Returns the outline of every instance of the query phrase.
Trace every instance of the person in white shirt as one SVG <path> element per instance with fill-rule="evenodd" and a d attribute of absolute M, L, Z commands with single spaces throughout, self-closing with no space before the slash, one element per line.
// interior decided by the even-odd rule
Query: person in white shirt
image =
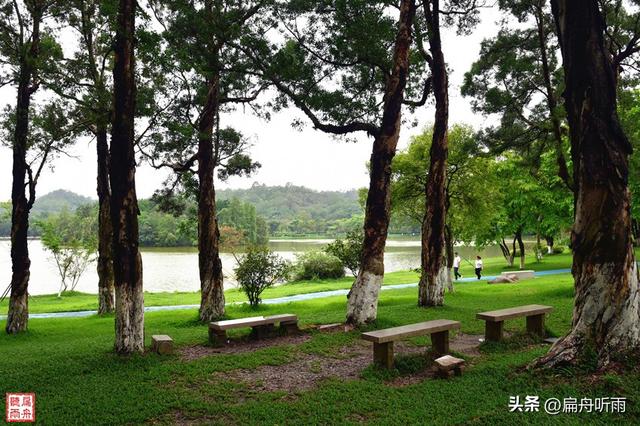
<path fill-rule="evenodd" d="M 478 280 L 482 279 L 481 278 L 481 273 L 483 268 L 483 264 L 482 260 L 480 256 L 478 256 L 476 257 L 475 266 L 475 273 L 477 277 Z"/>
<path fill-rule="evenodd" d="M 458 253 L 459 252 L 455 252 L 455 256 L 453 260 L 453 267 L 455 279 L 457 280 L 463 276 L 459 273 L 460 264 L 461 262 L 461 258 Z"/>

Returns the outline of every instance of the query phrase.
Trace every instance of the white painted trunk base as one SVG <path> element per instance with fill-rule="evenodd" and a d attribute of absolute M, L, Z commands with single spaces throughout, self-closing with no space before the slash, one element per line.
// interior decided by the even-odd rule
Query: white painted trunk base
<path fill-rule="evenodd" d="M 347 311 L 347 322 L 356 325 L 363 325 L 376 319 L 377 313 L 378 298 L 383 279 L 383 275 L 376 275 L 367 271 L 360 271 L 351 289 L 349 295 Z"/>

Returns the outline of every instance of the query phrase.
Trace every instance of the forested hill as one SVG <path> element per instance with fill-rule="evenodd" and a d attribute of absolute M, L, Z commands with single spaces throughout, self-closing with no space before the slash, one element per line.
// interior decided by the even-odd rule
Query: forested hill
<path fill-rule="evenodd" d="M 284 186 L 268 186 L 256 183 L 249 189 L 229 189 L 217 191 L 217 198 L 221 200 L 236 198 L 254 205 L 258 214 L 268 220 L 291 220 L 307 217 L 313 219 L 335 220 L 348 218 L 363 213 L 358 201 L 358 193 L 356 189 L 344 192 L 334 191 L 316 191 L 305 187 L 288 184 Z"/>
<path fill-rule="evenodd" d="M 59 212 L 65 209 L 69 211 L 74 211 L 77 207 L 95 202 L 94 200 L 88 197 L 83 196 L 70 191 L 59 189 L 61 190 L 56 190 L 39 197 L 37 197 L 32 209 L 32 214 L 35 216 L 46 215 Z"/>

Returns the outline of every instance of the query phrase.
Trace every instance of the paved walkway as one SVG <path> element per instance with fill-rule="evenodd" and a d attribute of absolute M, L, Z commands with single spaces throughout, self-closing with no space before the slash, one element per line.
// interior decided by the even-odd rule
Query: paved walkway
<path fill-rule="evenodd" d="M 268 304 L 281 304 L 300 301 L 344 295 L 348 295 L 349 289 L 340 289 L 337 290 L 309 293 L 269 299 L 264 299 L 261 303 Z M 94 309 L 87 311 L 82 311 L 51 313 L 34 313 L 28 316 L 33 319 L 38 318 L 74 318 L 87 317 L 98 313 Z M 199 308 L 199 305 L 192 305 L 151 306 L 145 308 L 145 312 L 168 311 L 176 310 L 195 309 Z M 570 273 L 572 269 L 555 269 L 557 270 L 536 271 L 536 277 L 551 275 Z M 411 283 L 407 284 L 389 285 L 382 286 L 381 290 L 386 291 L 406 288 L 417 287 L 419 283 Z M 454 282 L 456 283 L 477 281 L 476 277 L 465 277 Z M 482 281 L 492 280 L 497 276 L 483 276 Z M 242 304 L 247 302 L 231 302 L 226 305 Z M 6 316 L 0 316 L 0 320 L 6 319 Z"/>

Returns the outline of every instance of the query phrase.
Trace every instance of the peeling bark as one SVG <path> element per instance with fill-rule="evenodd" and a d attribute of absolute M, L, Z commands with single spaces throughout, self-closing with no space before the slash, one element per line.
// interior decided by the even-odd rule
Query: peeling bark
<path fill-rule="evenodd" d="M 448 105 L 448 77 L 442 47 L 440 32 L 440 11 L 439 0 L 423 1 L 425 15 L 427 22 L 428 36 L 432 58 L 431 67 L 433 91 L 436 102 L 435 119 L 432 144 L 430 150 L 430 165 L 427 178 L 426 191 L 426 211 L 422 226 L 422 244 L 421 257 L 422 271 L 419 285 L 418 306 L 441 306 L 444 302 L 444 289 L 447 284 L 448 270 L 445 248 L 446 197 L 448 146 L 448 120 L 449 116 Z"/>
<path fill-rule="evenodd" d="M 135 20 L 136 0 L 120 0 L 114 52 L 114 108 L 110 157 L 111 213 L 113 232 L 113 261 L 116 304 L 115 325 L 115 351 L 121 355 L 144 351 L 144 315 L 142 262 L 139 250 L 138 216 L 139 212 L 135 187 L 134 121 L 136 96 L 134 43 L 135 37 Z"/>
<path fill-rule="evenodd" d="M 640 349 L 640 295 L 637 267 L 632 246 L 630 206 L 628 183 L 628 158 L 633 150 L 620 126 L 616 110 L 616 88 L 615 71 L 609 54 L 604 44 L 604 22 L 596 0 L 552 0 L 552 8 L 560 39 L 564 63 L 566 88 L 565 97 L 570 129 L 576 190 L 575 222 L 572 232 L 572 247 L 574 252 L 573 271 L 575 282 L 575 295 L 572 328 L 569 334 L 554 344 L 549 353 L 533 364 L 538 367 L 551 367 L 563 364 L 578 364 L 587 352 L 595 351 L 599 368 L 605 368 L 613 361 Z"/>
<path fill-rule="evenodd" d="M 388 78 L 385 92 L 382 125 L 374 141 L 370 164 L 370 185 L 367 200 L 364 227 L 364 242 L 360 270 L 349 294 L 347 313 L 347 323 L 361 325 L 376 319 L 378 296 L 384 273 L 384 253 L 390 216 L 390 195 L 391 165 L 396 149 L 400 131 L 402 105 L 409 68 L 409 52 L 412 39 L 411 29 L 415 11 L 414 0 L 402 0 L 400 7 L 399 29 L 395 44 L 392 75 Z"/>

